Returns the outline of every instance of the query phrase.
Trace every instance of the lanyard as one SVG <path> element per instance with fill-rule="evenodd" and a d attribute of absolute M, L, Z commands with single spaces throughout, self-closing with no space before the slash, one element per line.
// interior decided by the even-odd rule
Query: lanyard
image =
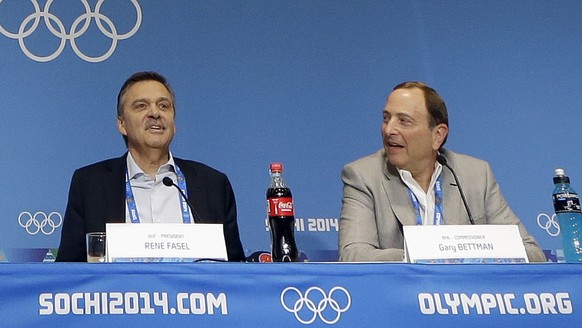
<path fill-rule="evenodd" d="M 126 167 L 126 202 L 128 207 L 130 218 L 132 223 L 140 223 L 139 215 L 131 186 L 128 171 Z M 190 223 L 191 221 L 190 214 L 186 200 L 178 193 L 179 200 L 181 205 L 181 211 L 182 215 L 183 223 Z M 178 182 L 178 186 L 187 197 L 187 191 L 185 177 L 177 165 L 175 165 L 177 178 Z"/>
<path fill-rule="evenodd" d="M 439 225 L 443 224 L 444 219 L 442 203 L 443 198 L 442 183 L 442 178 L 440 175 L 435 184 L 435 212 L 433 221 L 434 225 Z M 416 216 L 417 225 L 422 225 L 422 217 L 420 211 L 420 206 L 418 200 L 410 188 L 409 189 L 409 194 L 411 198 L 414 208 Z"/>

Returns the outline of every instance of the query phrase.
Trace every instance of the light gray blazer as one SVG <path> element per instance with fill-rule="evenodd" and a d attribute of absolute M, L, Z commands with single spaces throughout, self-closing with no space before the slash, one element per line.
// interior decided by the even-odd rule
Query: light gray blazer
<path fill-rule="evenodd" d="M 339 236 L 339 261 L 401 261 L 403 257 L 403 225 L 416 225 L 416 218 L 413 206 L 406 186 L 402 181 L 395 167 L 387 163 L 384 149 L 346 165 L 342 171 L 342 179 L 344 184 Z M 462 187 L 475 224 L 517 224 L 530 262 L 546 262 L 545 256 L 539 246 L 507 204 L 487 162 L 465 155 L 459 154 L 446 150 L 440 151 L 447 159 L 448 164 L 454 169 Z M 448 168 L 442 167 L 444 223 L 452 225 L 470 224 L 469 219 L 453 176 Z"/>

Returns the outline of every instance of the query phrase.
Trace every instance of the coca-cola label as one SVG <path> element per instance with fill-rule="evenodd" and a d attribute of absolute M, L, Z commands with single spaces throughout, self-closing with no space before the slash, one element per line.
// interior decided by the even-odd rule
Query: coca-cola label
<path fill-rule="evenodd" d="M 577 194 L 567 193 L 557 194 L 553 195 L 553 199 L 554 207 L 556 213 L 575 212 L 581 213 L 581 207 L 579 198 Z"/>
<path fill-rule="evenodd" d="M 294 217 L 294 209 L 292 197 L 282 197 L 278 198 L 268 198 L 268 216 L 283 216 Z"/>

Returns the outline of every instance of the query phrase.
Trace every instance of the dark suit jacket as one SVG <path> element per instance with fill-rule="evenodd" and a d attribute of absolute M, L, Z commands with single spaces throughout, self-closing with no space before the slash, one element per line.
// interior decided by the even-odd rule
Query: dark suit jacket
<path fill-rule="evenodd" d="M 121 157 L 107 160 L 78 169 L 73 175 L 69 192 L 68 202 L 63 223 L 61 240 L 56 261 L 69 262 L 81 262 L 86 261 L 86 250 L 85 233 L 105 231 L 105 223 L 125 223 L 125 189 L 126 155 Z M 226 175 L 201 163 L 179 159 L 174 157 L 174 161 L 184 174 L 186 179 L 189 200 L 202 221 L 196 223 L 220 223 L 224 225 L 224 234 L 229 261 L 243 261 L 245 257 L 238 230 L 235 197 L 230 183 Z"/>

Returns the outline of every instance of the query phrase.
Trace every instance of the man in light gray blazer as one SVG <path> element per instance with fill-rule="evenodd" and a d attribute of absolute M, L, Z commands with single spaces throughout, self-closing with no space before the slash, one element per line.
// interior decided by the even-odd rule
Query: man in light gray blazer
<path fill-rule="evenodd" d="M 342 172 L 344 190 L 340 224 L 339 245 L 340 261 L 403 261 L 403 225 L 471 224 L 468 213 L 464 206 L 457 184 L 450 170 L 437 161 L 437 155 L 444 157 L 448 165 L 453 168 L 463 189 L 474 224 L 502 224 L 517 225 L 529 260 L 533 262 L 546 262 L 545 256 L 536 242 L 510 208 L 504 198 L 487 162 L 468 156 L 455 153 L 443 148 L 448 134 L 448 115 L 445 103 L 435 90 L 420 82 L 405 82 L 396 86 L 388 99 L 383 112 L 382 134 L 384 149 L 346 165 Z"/>

